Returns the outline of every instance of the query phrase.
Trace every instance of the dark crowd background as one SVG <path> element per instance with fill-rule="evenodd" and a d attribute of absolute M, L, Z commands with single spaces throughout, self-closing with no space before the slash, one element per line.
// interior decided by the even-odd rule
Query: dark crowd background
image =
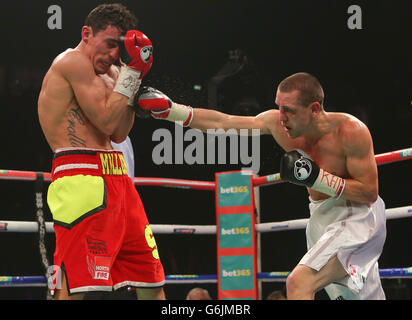
<path fill-rule="evenodd" d="M 235 114 L 252 115 L 273 108 L 276 85 L 288 75 L 301 71 L 312 73 L 320 79 L 326 94 L 325 110 L 351 113 L 367 124 L 373 137 L 376 154 L 412 147 L 411 131 L 412 115 L 411 30 L 412 13 L 409 1 L 351 1 L 331 0 L 309 1 L 232 1 L 166 1 L 153 0 L 149 1 L 120 1 L 135 13 L 139 20 L 140 30 L 147 34 L 154 44 L 154 64 L 143 83 L 165 91 L 174 101 Z M 55 56 L 67 48 L 76 46 L 80 40 L 80 32 L 86 15 L 101 1 L 29 1 L 17 0 L 2 3 L 0 12 L 1 34 L 0 85 L 1 109 L 0 126 L 2 142 L 0 168 L 5 169 L 50 172 L 52 155 L 40 128 L 37 113 L 37 99 L 43 77 Z M 150 187 L 137 187 L 146 209 L 151 224 L 189 224 L 204 225 L 215 224 L 214 192 Z M 159 128 L 175 129 L 172 123 L 152 119 L 137 119 L 130 135 L 135 150 L 136 176 L 190 179 L 212 181 L 215 172 L 239 169 L 245 165 L 157 165 L 152 162 L 152 149 L 160 142 L 152 141 L 152 133 Z M 166 274 L 216 274 L 216 237 L 207 235 L 155 235 Z M 31 233 L 4 233 L 0 234 L 0 276 L 43 275 L 38 245 L 38 235 Z M 260 223 L 308 218 L 308 200 L 305 188 L 288 184 L 260 188 Z M 306 251 L 304 229 L 286 232 L 264 233 L 261 237 L 262 271 L 290 271 Z M 1 180 L 0 185 L 1 203 L 0 220 L 35 221 L 34 183 Z M 411 218 L 387 221 L 387 240 L 379 262 L 381 268 L 412 267 Z M 404 161 L 379 167 L 380 193 L 388 208 L 411 205 L 411 162 Z M 270 136 L 262 136 L 261 141 L 259 176 L 278 172 L 281 149 Z M 411 299 L 411 279 L 382 280 L 388 299 Z M 0 288 L 0 299 L 45 299 L 46 288 Z M 362 30 L 348 29 L 348 6 L 358 4 L 362 10 Z M 50 5 L 59 5 L 62 10 L 62 29 L 50 30 L 46 22 L 51 15 L 46 12 Z M 169 284 L 164 288 L 169 299 L 183 299 L 193 284 Z M 262 285 L 263 299 L 272 290 L 282 288 L 283 283 L 269 282 Z M 54 249 L 54 234 L 46 236 L 49 259 L 51 263 Z M 217 297 L 216 284 L 204 284 L 213 297 Z M 51 216 L 44 201 L 46 219 L 51 222 Z M 316 298 L 327 299 L 321 291 Z M 47 183 L 43 188 L 46 201 Z"/>

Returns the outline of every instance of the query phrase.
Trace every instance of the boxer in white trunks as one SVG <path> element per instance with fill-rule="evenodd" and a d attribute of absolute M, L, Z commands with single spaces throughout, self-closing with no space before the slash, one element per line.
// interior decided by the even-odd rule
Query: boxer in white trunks
<path fill-rule="evenodd" d="M 252 129 L 259 129 L 261 134 L 271 134 L 279 145 L 286 151 L 281 160 L 281 178 L 294 184 L 306 186 L 309 194 L 310 217 L 306 232 L 308 251 L 291 273 L 286 282 L 288 299 L 314 299 L 316 291 L 325 288 L 331 299 L 385 299 L 379 276 L 378 260 L 382 251 L 386 236 L 385 204 L 378 194 L 378 177 L 372 138 L 367 126 L 355 117 L 345 113 L 326 112 L 324 108 L 324 93 L 321 85 L 315 77 L 307 73 L 295 73 L 284 80 L 278 85 L 275 102 L 278 108 L 266 111 L 254 117 L 230 115 L 213 110 L 194 108 L 173 102 L 164 94 L 154 88 L 145 88 L 138 97 L 138 106 L 151 112 L 153 117 L 166 120 L 179 122 L 186 126 L 199 129 L 204 132 L 208 129 L 248 129 L 252 135 Z"/>

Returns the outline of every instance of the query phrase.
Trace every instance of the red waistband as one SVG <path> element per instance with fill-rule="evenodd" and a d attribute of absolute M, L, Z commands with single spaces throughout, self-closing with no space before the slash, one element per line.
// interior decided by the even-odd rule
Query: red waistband
<path fill-rule="evenodd" d="M 112 175 L 127 175 L 127 169 L 124 157 L 122 152 L 113 150 L 74 149 L 62 149 L 57 151 L 54 155 L 52 167 L 52 181 L 60 177 L 78 174 L 84 174 L 97 176 Z"/>

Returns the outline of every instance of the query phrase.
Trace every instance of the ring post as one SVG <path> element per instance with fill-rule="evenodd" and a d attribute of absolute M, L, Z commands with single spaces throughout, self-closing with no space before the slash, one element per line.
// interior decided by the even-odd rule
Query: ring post
<path fill-rule="evenodd" d="M 232 172 L 226 172 L 216 173 L 216 190 L 215 194 L 216 208 L 217 241 L 218 287 L 218 299 L 245 299 L 258 300 L 256 233 L 255 228 L 256 218 L 254 202 L 252 180 L 253 176 L 252 172 L 242 171 L 234 171 Z"/>

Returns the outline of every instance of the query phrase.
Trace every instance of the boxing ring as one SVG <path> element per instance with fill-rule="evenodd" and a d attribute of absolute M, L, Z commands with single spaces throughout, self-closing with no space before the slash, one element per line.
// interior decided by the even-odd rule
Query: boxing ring
<path fill-rule="evenodd" d="M 9 170 L 0 170 L 0 180 L 11 180 L 31 182 L 36 182 L 35 200 L 37 221 L 20 221 L 0 220 L 0 232 L 23 233 L 39 233 L 39 250 L 45 270 L 50 267 L 46 256 L 46 251 L 44 240 L 45 233 L 54 233 L 53 223 L 44 221 L 43 208 L 42 189 L 43 183 L 51 183 L 51 173 Z M 137 186 L 149 186 L 200 190 L 216 192 L 217 186 L 217 181 L 204 181 L 158 178 L 148 178 L 136 177 L 133 182 Z M 150 224 L 154 234 L 187 234 L 200 235 L 205 234 L 216 235 L 218 231 L 218 225 L 180 225 Z M 47 271 L 44 275 L 30 276 L 0 275 L 0 287 L 22 287 L 46 287 L 48 283 Z M 285 221 L 265 223 L 256 223 L 254 227 L 256 234 L 263 233 L 305 229 L 308 219 L 298 219 Z M 166 284 L 194 283 L 218 283 L 218 274 L 199 275 L 195 274 L 183 274 L 181 275 L 166 275 Z M 375 159 L 378 166 L 412 159 L 412 148 L 399 150 L 376 155 Z M 390 268 L 380 269 L 380 275 L 382 279 L 387 278 L 391 279 L 412 278 L 412 267 Z M 286 281 L 289 271 L 282 271 L 262 272 L 256 271 L 256 278 L 260 283 L 273 281 L 278 282 Z M 279 173 L 258 177 L 251 177 L 253 187 L 262 187 L 282 183 Z M 398 219 L 412 217 L 412 205 L 386 209 L 387 220 Z M 261 258 L 258 253 L 259 264 Z"/>

